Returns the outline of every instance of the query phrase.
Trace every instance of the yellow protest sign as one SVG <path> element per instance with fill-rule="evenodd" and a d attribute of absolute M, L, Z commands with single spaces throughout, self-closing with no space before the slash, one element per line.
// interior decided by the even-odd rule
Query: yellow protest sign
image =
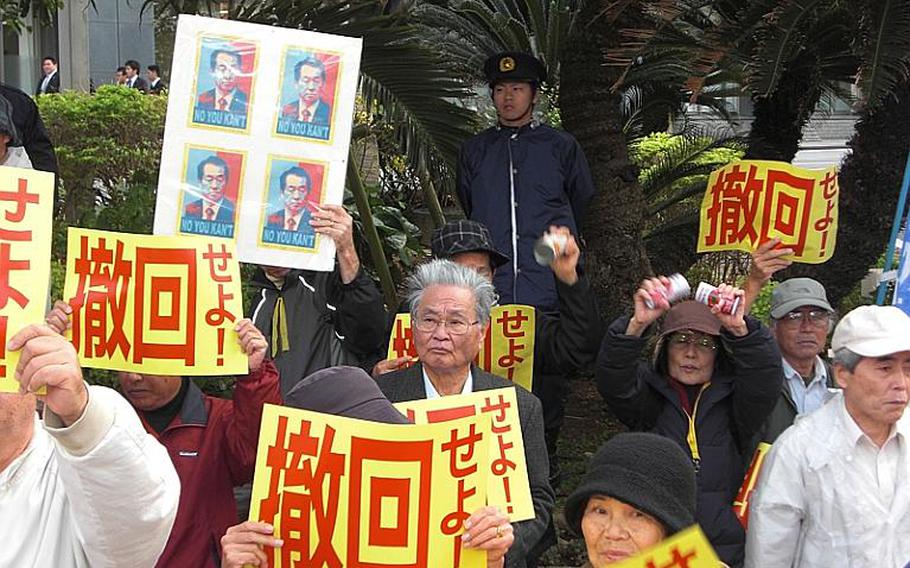
<path fill-rule="evenodd" d="M 232 241 L 221 239 L 188 236 L 172 237 L 129 234 L 71 228 L 68 234 L 66 279 L 63 298 L 73 308 L 71 338 L 83 365 L 88 367 L 165 375 L 208 375 L 245 374 L 248 370 L 247 358 L 240 348 L 234 328 L 236 321 L 243 317 L 239 267 Z"/>
<path fill-rule="evenodd" d="M 636 556 L 614 564 L 610 564 L 611 568 L 719 568 L 722 564 L 699 526 L 695 525 L 663 541 L 658 545 Z"/>
<path fill-rule="evenodd" d="M 699 231 L 698 252 L 733 250 L 751 251 L 761 244 L 776 237 L 781 240 L 781 246 L 794 249 L 793 260 L 805 263 L 823 263 L 832 256 L 836 243 L 838 216 L 838 182 L 836 169 L 832 167 L 825 170 L 810 170 L 795 167 L 783 162 L 763 161 L 737 161 L 726 165 L 712 172 L 701 206 Z"/>
<path fill-rule="evenodd" d="M 272 523 L 276 536 L 285 542 L 280 549 L 264 548 L 271 568 L 290 568 L 294 566 L 435 567 L 485 568 L 486 553 L 462 548 L 463 521 L 486 503 L 486 471 L 483 466 L 491 433 L 491 421 L 484 415 L 438 424 L 420 426 L 383 424 L 271 405 L 264 407 L 251 500 L 250 520 Z"/>
<path fill-rule="evenodd" d="M 488 413 L 492 420 L 492 437 L 489 449 L 487 487 L 488 503 L 497 506 L 509 515 L 512 522 L 536 518 L 530 488 L 516 394 L 514 387 L 474 392 L 470 394 L 447 396 L 434 399 L 424 399 L 402 402 L 394 405 L 415 424 L 430 424 Z"/>
<path fill-rule="evenodd" d="M 523 305 L 505 305 L 494 307 L 491 313 L 491 323 L 484 338 L 476 363 L 480 368 L 495 375 L 518 384 L 530 391 L 532 387 L 536 312 L 534 307 Z M 417 352 L 413 342 L 410 314 L 397 314 L 392 330 L 387 356 L 391 359 L 406 356 L 417 357 Z"/>
<path fill-rule="evenodd" d="M 6 351 L 6 342 L 22 328 L 31 323 L 43 323 L 47 305 L 50 269 L 54 182 L 54 175 L 47 172 L 0 166 L 0 392 L 18 392 L 19 386 L 13 375 L 19 360 L 19 351 Z"/>

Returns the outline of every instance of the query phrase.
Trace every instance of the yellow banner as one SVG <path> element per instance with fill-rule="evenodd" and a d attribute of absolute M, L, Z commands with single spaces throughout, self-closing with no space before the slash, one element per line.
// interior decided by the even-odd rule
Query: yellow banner
<path fill-rule="evenodd" d="M 223 239 L 187 236 L 171 237 L 129 234 L 70 228 L 68 233 L 67 266 L 64 299 L 73 308 L 71 338 L 83 365 L 88 367 L 165 375 L 210 375 L 245 374 L 248 370 L 247 358 L 240 348 L 234 328 L 236 321 L 243 317 L 239 267 L 233 242 Z"/>
<path fill-rule="evenodd" d="M 491 313 L 491 324 L 488 328 L 479 354 L 475 363 L 482 369 L 495 375 L 518 384 L 530 391 L 532 387 L 534 356 L 535 322 L 536 316 L 535 307 L 523 305 L 507 305 L 494 307 Z M 396 316 L 389 343 L 388 358 L 393 359 L 407 355 L 413 357 L 418 356 L 413 341 L 410 314 L 404 313 Z"/>
<path fill-rule="evenodd" d="M 811 170 L 794 167 L 784 162 L 762 161 L 736 161 L 712 172 L 701 206 L 698 247 L 698 252 L 733 250 L 751 251 L 761 244 L 776 237 L 781 240 L 781 246 L 795 249 L 791 259 L 799 262 L 816 264 L 825 262 L 832 256 L 836 243 L 838 216 L 838 182 L 836 169 L 832 167 L 825 170 Z"/>
<path fill-rule="evenodd" d="M 719 568 L 722 564 L 699 526 L 695 525 L 679 533 L 637 556 L 614 564 L 610 564 L 611 568 Z M 594 562 L 595 567 L 601 566 Z"/>
<path fill-rule="evenodd" d="M 486 553 L 462 548 L 463 522 L 486 502 L 486 471 L 483 467 L 491 434 L 491 420 L 478 416 L 440 424 L 418 426 L 381 424 L 266 404 L 263 414 L 251 500 L 250 520 L 270 523 L 284 543 L 280 549 L 265 548 L 270 568 L 290 568 L 296 566 L 362 567 L 477 568 L 486 567 Z"/>
<path fill-rule="evenodd" d="M 26 325 L 43 322 L 48 303 L 54 187 L 54 174 L 45 172 L 0 166 L 0 392 L 18 392 L 18 383 L 13 376 L 19 360 L 19 352 L 6 352 L 6 342 Z"/>
<path fill-rule="evenodd" d="M 487 483 L 488 504 L 497 506 L 509 515 L 511 521 L 516 522 L 534 518 L 535 514 L 530 489 L 515 388 L 504 388 L 476 392 L 471 394 L 410 401 L 394 404 L 414 424 L 430 424 L 489 413 L 492 420 L 492 437 L 489 449 L 489 461 Z"/>

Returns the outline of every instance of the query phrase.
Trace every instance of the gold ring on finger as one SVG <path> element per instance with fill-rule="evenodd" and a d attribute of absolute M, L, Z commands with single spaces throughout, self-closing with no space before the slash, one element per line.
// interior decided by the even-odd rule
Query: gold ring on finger
<path fill-rule="evenodd" d="M 496 538 L 498 539 L 501 538 L 503 533 L 502 526 L 497 526 L 496 529 L 495 539 Z"/>

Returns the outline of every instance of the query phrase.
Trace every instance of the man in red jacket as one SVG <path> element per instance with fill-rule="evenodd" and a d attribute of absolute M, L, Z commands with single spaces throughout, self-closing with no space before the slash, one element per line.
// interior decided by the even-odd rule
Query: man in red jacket
<path fill-rule="evenodd" d="M 179 507 L 170 537 L 156 566 L 163 567 L 218 567 L 221 555 L 220 540 L 227 528 L 238 523 L 233 487 L 252 481 L 262 410 L 264 403 L 281 404 L 278 373 L 271 361 L 266 359 L 267 343 L 261 332 L 247 319 L 242 319 L 235 327 L 241 347 L 249 358 L 249 375 L 237 377 L 232 401 L 206 395 L 187 377 L 145 375 L 123 372 L 118 373 L 121 391 L 138 413 L 147 431 L 166 447 L 177 471 L 181 484 Z M 69 327 L 71 308 L 59 300 L 47 317 L 47 323 L 62 334 Z"/>

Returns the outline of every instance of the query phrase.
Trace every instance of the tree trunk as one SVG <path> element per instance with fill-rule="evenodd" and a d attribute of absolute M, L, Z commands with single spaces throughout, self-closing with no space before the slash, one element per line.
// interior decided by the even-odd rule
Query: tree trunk
<path fill-rule="evenodd" d="M 609 20 L 603 13 L 608 3 L 591 0 L 577 17 L 577 26 L 567 41 L 560 58 L 560 110 L 564 127 L 576 137 L 585 153 L 597 191 L 584 220 L 578 220 L 586 242 L 586 268 L 599 303 L 602 316 L 608 321 L 627 311 L 631 305 L 631 296 L 641 279 L 651 272 L 642 241 L 644 199 L 637 180 L 638 168 L 629 160 L 621 113 L 621 95 L 610 89 L 622 75 L 622 68 L 606 66 L 602 54 L 605 49 L 618 46 L 620 39 L 617 31 L 639 17 L 637 7 L 628 8 L 616 19 Z"/>
<path fill-rule="evenodd" d="M 854 134 L 848 144 L 852 151 L 843 163 L 839 175 L 839 225 L 836 248 L 833 256 L 828 262 L 818 265 L 796 265 L 787 271 L 787 276 L 806 276 L 814 278 L 825 286 L 829 299 L 836 305 L 846 296 L 877 262 L 887 246 L 907 155 L 910 150 L 907 134 L 910 129 L 910 81 L 905 81 L 894 88 L 894 93 L 878 106 L 863 114 L 856 125 Z"/>
<path fill-rule="evenodd" d="M 775 89 L 769 96 L 763 97 L 753 96 L 753 119 L 748 137 L 748 145 L 744 159 L 776 160 L 790 163 L 797 153 L 804 129 L 820 99 L 819 79 L 802 73 L 788 71 L 783 74 Z"/>

